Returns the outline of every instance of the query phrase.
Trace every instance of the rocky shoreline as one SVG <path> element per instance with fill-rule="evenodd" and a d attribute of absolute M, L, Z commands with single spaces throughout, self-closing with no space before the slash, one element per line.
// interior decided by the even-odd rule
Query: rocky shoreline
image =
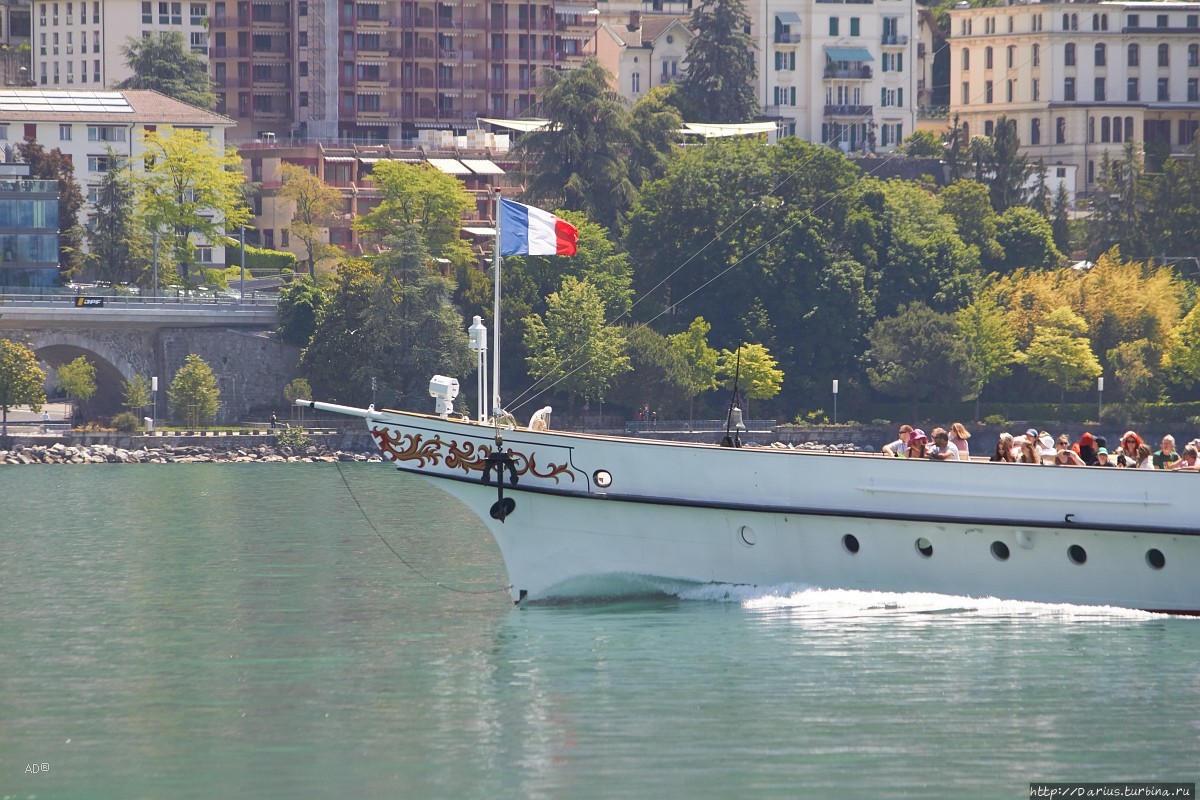
<path fill-rule="evenodd" d="M 345 462 L 377 462 L 383 460 L 378 452 L 370 453 L 329 449 L 312 445 L 301 448 L 261 444 L 257 446 L 218 448 L 193 445 L 167 445 L 130 449 L 101 444 L 74 446 L 59 442 L 53 445 L 17 445 L 11 450 L 0 450 L 0 465 L 130 463 L 318 463 Z"/>

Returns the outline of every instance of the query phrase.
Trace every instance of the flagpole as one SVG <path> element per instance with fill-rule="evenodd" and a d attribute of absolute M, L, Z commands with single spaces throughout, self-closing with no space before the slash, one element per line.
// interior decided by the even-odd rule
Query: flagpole
<path fill-rule="evenodd" d="M 500 393 L 500 350 L 501 316 L 501 222 L 502 215 L 501 206 L 501 188 L 497 186 L 493 189 L 495 197 L 495 239 L 493 251 L 494 293 L 493 337 L 492 410 L 493 416 L 501 408 Z"/>

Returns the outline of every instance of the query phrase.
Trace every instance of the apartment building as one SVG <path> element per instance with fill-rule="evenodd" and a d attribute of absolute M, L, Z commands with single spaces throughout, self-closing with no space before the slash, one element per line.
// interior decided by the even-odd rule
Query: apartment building
<path fill-rule="evenodd" d="M 1081 197 L 1096 189 L 1103 156 L 1121 160 L 1126 142 L 1178 155 L 1194 141 L 1200 122 L 1200 3 L 1163 0 L 1156 2 L 1020 3 L 988 8 L 957 8 L 951 11 L 951 115 L 957 114 L 968 135 L 991 133 L 1000 114 L 1015 122 L 1024 153 L 1032 160 L 1044 159 L 1053 176 L 1074 177 L 1074 193 Z"/>
<path fill-rule="evenodd" d="M 134 168 L 138 168 L 137 159 L 142 153 L 142 140 L 145 134 L 168 126 L 205 131 L 216 146 L 223 149 L 225 145 L 225 130 L 233 124 L 230 119 L 172 99 L 153 91 L 139 90 L 120 91 L 13 89 L 0 89 L 0 150 L 23 140 L 38 142 L 48 150 L 57 148 L 72 160 L 76 178 L 88 200 L 80 214 L 80 224 L 86 224 L 101 182 L 110 162 L 109 148 L 127 157 Z M 221 244 L 199 241 L 197 256 L 201 263 L 224 263 L 224 249 Z"/>
<path fill-rule="evenodd" d="M 180 33 L 195 53 L 208 53 L 210 2 L 179 0 L 36 0 L 32 15 L 32 83 L 42 87 L 99 89 L 112 86 L 132 75 L 121 49 L 132 38 L 173 31 Z"/>
<path fill-rule="evenodd" d="M 916 10 L 911 0 L 760 0 L 746 4 L 759 57 L 759 82 L 757 88 L 764 115 L 778 119 L 782 132 L 850 151 L 892 150 L 915 130 L 917 97 Z"/>
<path fill-rule="evenodd" d="M 365 143 L 415 141 L 421 128 L 465 131 L 479 117 L 517 117 L 533 106 L 545 70 L 570 67 L 584 60 L 584 44 L 595 30 L 594 1 L 537 0 L 519 4 L 462 0 L 301 0 L 292 3 L 277 0 L 218 0 L 212 4 L 210 56 L 220 111 L 237 121 L 231 139 L 260 139 L 264 133 L 320 140 Z"/>

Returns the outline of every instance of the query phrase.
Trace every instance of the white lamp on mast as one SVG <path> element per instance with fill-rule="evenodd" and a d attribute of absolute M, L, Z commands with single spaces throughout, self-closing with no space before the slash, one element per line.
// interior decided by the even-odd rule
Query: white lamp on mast
<path fill-rule="evenodd" d="M 469 340 L 469 346 L 476 354 L 477 367 L 478 421 L 482 424 L 487 418 L 488 411 L 487 388 L 488 384 L 487 359 L 487 329 L 482 323 L 480 315 L 476 315 L 473 319 L 473 324 L 468 328 Z"/>

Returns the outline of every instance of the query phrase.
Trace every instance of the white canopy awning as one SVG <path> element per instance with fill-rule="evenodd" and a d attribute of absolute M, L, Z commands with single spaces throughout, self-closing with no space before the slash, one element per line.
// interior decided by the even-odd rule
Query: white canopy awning
<path fill-rule="evenodd" d="M 455 175 L 468 175 L 472 172 L 459 161 L 455 159 L 443 158 L 429 158 L 428 163 L 444 173 Z"/>
<path fill-rule="evenodd" d="M 465 226 L 461 229 L 468 233 L 479 236 L 495 236 L 496 232 L 495 228 L 490 227 L 470 226 Z"/>
<path fill-rule="evenodd" d="M 714 138 L 744 135 L 758 135 L 771 133 L 777 130 L 777 124 L 773 122 L 753 122 L 749 123 L 724 124 L 710 123 L 683 123 L 683 133 L 702 136 L 706 138 Z"/>
<path fill-rule="evenodd" d="M 518 131 L 527 132 L 541 130 L 546 128 L 551 124 L 549 119 L 515 119 L 511 120 L 488 118 L 478 118 L 479 122 L 490 124 Z"/>
<path fill-rule="evenodd" d="M 357 159 L 352 156 L 324 156 L 324 161 L 331 163 L 354 163 Z"/>
<path fill-rule="evenodd" d="M 473 172 L 477 174 L 488 175 L 501 175 L 505 174 L 503 169 L 491 161 L 484 159 L 464 159 L 460 161 Z"/>

